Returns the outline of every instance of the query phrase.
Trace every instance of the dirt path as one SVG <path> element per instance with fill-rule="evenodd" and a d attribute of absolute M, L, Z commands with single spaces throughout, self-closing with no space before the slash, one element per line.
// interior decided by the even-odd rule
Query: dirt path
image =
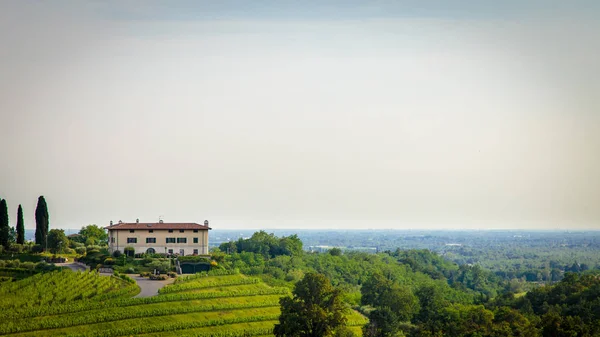
<path fill-rule="evenodd" d="M 79 271 L 86 271 L 86 267 L 72 262 L 68 262 L 64 263 L 55 263 L 56 266 L 65 267 L 67 267 L 76 272 Z"/>
<path fill-rule="evenodd" d="M 150 280 L 147 278 L 141 277 L 138 275 L 128 274 L 131 278 L 135 279 L 141 290 L 139 294 L 134 297 L 150 297 L 158 295 L 158 290 L 169 284 L 172 284 L 174 281 L 173 277 L 163 281 L 155 280 Z"/>
<path fill-rule="evenodd" d="M 141 290 L 139 294 L 134 297 L 150 297 L 158 295 L 158 290 L 169 284 L 172 284 L 174 281 L 173 277 L 163 281 L 155 280 L 150 280 L 135 274 L 127 274 L 136 281 Z M 79 271 L 86 271 L 86 267 L 82 265 L 71 262 L 65 263 L 56 263 L 55 266 L 67 267 L 76 272 Z M 102 273 L 100 275 L 106 276 L 110 276 L 113 274 L 107 273 Z"/>

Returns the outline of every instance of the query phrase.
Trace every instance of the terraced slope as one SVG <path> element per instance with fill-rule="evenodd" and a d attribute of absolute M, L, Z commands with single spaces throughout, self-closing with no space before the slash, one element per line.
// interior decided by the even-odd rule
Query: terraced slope
<path fill-rule="evenodd" d="M 90 301 L 101 301 L 124 296 L 128 297 L 133 295 L 139 290 L 137 285 L 128 283 L 120 279 L 113 277 L 100 276 L 97 272 L 73 272 L 65 268 L 65 270 L 39 274 L 14 282 L 4 282 L 0 284 L 0 320 L 11 314 L 18 314 L 27 315 L 31 312 L 36 312 L 40 307 L 51 306 L 58 306 Z"/>
<path fill-rule="evenodd" d="M 100 301 L 89 300 L 85 305 L 65 305 L 41 309 L 34 313 L 23 312 L 10 316 L 10 323 L 0 325 L 0 333 L 18 336 L 43 336 L 56 335 L 79 336 L 127 336 L 132 335 L 155 336 L 261 336 L 270 335 L 280 313 L 279 306 L 279 297 L 290 294 L 288 288 L 274 288 L 265 284 L 259 279 L 233 273 L 229 275 L 212 275 L 194 276 L 187 279 L 178 279 L 176 283 L 163 288 L 158 296 L 146 298 L 117 298 Z M 357 326 L 364 324 L 362 316 L 356 314 L 348 319 Z"/>

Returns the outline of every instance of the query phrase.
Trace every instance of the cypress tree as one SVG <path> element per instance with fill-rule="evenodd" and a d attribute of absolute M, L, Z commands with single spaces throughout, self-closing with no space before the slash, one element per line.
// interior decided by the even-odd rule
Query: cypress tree
<path fill-rule="evenodd" d="M 25 240 L 25 234 L 24 223 L 22 206 L 20 204 L 18 207 L 16 228 L 17 234 L 16 240 L 17 244 L 24 244 Z"/>
<path fill-rule="evenodd" d="M 9 219 L 7 203 L 5 199 L 1 199 L 0 202 L 0 244 L 7 250 L 9 246 L 9 237 L 10 233 L 9 228 Z"/>
<path fill-rule="evenodd" d="M 35 241 L 36 243 L 45 247 L 48 232 L 49 224 L 49 218 L 47 206 L 46 202 L 43 196 L 38 197 L 38 201 L 35 213 L 36 224 Z"/>

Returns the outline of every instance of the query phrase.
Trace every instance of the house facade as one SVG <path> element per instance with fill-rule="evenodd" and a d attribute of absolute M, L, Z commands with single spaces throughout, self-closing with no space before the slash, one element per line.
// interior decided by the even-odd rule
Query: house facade
<path fill-rule="evenodd" d="M 137 219 L 135 223 L 126 223 L 120 222 L 116 224 L 111 224 L 107 227 L 109 250 L 112 253 L 117 250 L 124 252 L 125 247 L 133 247 L 136 254 L 143 253 L 157 253 L 187 255 L 208 255 L 208 232 L 211 228 L 208 225 L 208 221 L 205 221 L 203 225 L 195 223 L 166 223 L 161 221 L 157 223 L 140 222 Z"/>

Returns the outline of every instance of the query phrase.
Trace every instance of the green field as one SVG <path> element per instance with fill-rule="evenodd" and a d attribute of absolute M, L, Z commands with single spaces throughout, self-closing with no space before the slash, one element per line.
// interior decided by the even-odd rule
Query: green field
<path fill-rule="evenodd" d="M 198 276 L 177 279 L 175 283 L 162 289 L 158 296 L 147 298 L 132 298 L 138 287 L 113 277 L 101 276 L 95 273 L 78 273 L 63 271 L 54 273 L 40 274 L 18 282 L 5 283 L 0 286 L 0 294 L 10 296 L 0 302 L 0 321 L 7 322 L 0 325 L 0 333 L 15 336 L 43 336 L 54 335 L 77 336 L 127 336 L 132 335 L 155 336 L 267 336 L 272 334 L 273 325 L 277 323 L 279 314 L 279 297 L 289 295 L 289 289 L 270 287 L 258 279 L 235 273 L 230 275 Z M 357 333 L 366 320 L 356 312 L 349 312 L 347 321 Z"/>

